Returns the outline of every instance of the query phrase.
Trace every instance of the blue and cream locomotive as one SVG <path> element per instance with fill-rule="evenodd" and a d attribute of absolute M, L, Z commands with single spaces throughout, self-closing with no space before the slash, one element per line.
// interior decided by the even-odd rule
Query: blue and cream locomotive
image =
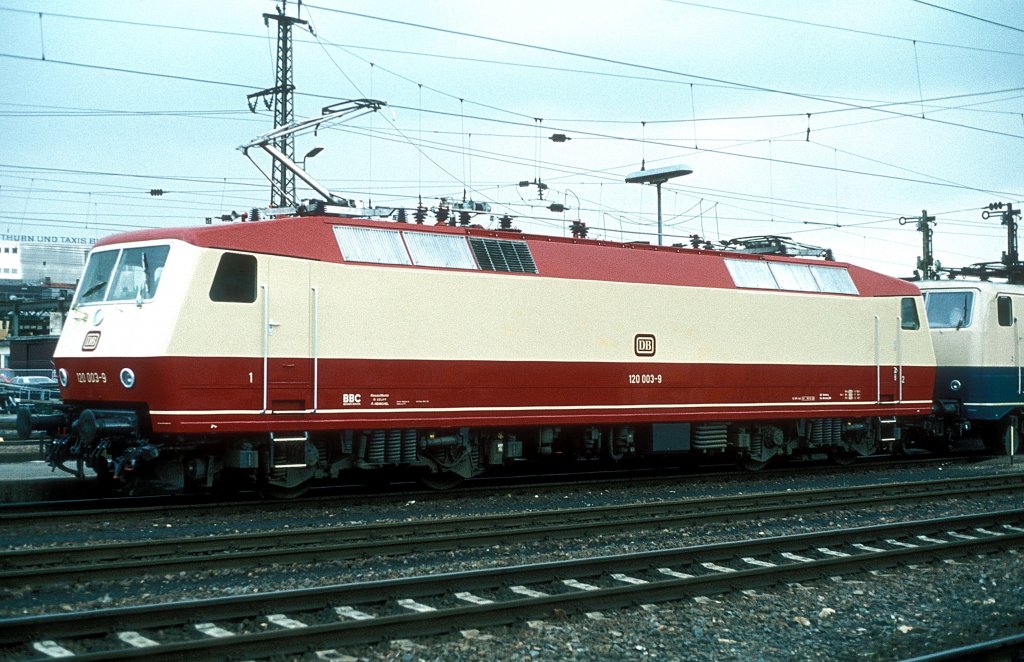
<path fill-rule="evenodd" d="M 1017 251 L 1016 220 L 1021 211 L 997 202 L 982 213 L 987 220 L 997 210 L 1008 232 L 1008 249 L 999 261 L 952 269 L 931 269 L 929 241 L 931 229 L 919 227 L 925 234 L 925 259 L 919 265 L 925 268 L 926 279 L 917 283 L 922 292 L 936 359 L 935 412 L 931 420 L 932 432 L 955 446 L 967 441 L 982 442 L 989 448 L 1016 452 L 1024 419 L 1024 331 L 1021 327 L 1024 314 L 1024 266 Z M 921 220 L 932 221 L 925 213 Z M 939 280 L 940 271 L 948 277 Z"/>

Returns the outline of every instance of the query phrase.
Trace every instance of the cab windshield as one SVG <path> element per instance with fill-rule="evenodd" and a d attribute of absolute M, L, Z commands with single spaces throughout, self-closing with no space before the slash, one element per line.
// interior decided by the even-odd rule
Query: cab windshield
<path fill-rule="evenodd" d="M 930 328 L 951 328 L 958 329 L 970 326 L 973 314 L 974 293 L 970 291 L 933 291 L 924 292 L 926 313 Z"/>
<path fill-rule="evenodd" d="M 155 245 L 93 252 L 89 257 L 85 272 L 76 298 L 75 305 L 92 303 L 122 301 L 148 301 L 155 296 L 170 247 L 166 245 Z"/>

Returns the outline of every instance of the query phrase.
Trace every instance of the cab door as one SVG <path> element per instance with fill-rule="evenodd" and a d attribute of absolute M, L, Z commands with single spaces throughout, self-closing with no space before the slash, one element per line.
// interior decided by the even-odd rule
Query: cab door
<path fill-rule="evenodd" d="M 307 261 L 284 259 L 271 259 L 268 264 L 267 281 L 262 287 L 264 310 L 264 413 L 304 412 L 313 409 L 312 327 L 311 318 L 313 292 L 310 286 L 310 267 Z"/>
<path fill-rule="evenodd" d="M 996 316 L 997 326 L 988 337 L 989 342 L 995 343 L 995 347 L 986 348 L 992 356 L 991 363 L 996 366 L 1010 366 L 1011 370 L 1005 376 L 998 380 L 1000 387 L 998 397 L 1003 401 L 1020 403 L 1024 390 L 1024 366 L 1022 356 L 1022 343 L 1024 343 L 1021 326 L 1017 313 L 1024 297 L 1008 293 L 998 293 L 996 297 Z"/>
<path fill-rule="evenodd" d="M 902 398 L 902 386 L 903 382 L 902 361 L 903 324 L 900 316 L 894 318 L 875 316 L 874 320 L 875 326 L 876 399 L 877 403 L 890 402 L 899 402 Z"/>

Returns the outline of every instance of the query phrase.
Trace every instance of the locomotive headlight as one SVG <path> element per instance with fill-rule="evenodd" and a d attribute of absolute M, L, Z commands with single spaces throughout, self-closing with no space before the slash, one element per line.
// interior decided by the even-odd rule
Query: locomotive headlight
<path fill-rule="evenodd" d="M 955 392 L 960 390 L 962 387 L 962 383 L 957 379 L 953 379 L 949 384 L 950 390 Z"/>
<path fill-rule="evenodd" d="M 134 372 L 129 368 L 123 368 L 120 372 L 120 381 L 123 387 L 130 389 L 135 385 L 136 378 Z"/>
<path fill-rule="evenodd" d="M 59 383 L 62 388 L 66 388 L 68 385 L 68 373 L 66 369 L 62 368 L 58 370 L 58 375 Z"/>

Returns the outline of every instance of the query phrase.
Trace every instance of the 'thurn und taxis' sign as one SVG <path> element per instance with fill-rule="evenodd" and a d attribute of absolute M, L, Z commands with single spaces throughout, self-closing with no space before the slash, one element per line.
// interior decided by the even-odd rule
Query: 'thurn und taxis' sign
<path fill-rule="evenodd" d="M 63 235 L 34 235 L 12 234 L 0 234 L 0 241 L 4 241 L 26 243 L 35 243 L 90 246 L 96 243 L 99 239 L 87 237 L 75 237 Z"/>

